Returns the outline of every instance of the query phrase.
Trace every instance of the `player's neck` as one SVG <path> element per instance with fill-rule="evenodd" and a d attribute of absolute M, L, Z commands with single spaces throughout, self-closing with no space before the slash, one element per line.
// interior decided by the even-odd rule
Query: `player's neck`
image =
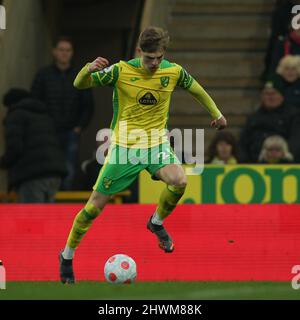
<path fill-rule="evenodd" d="M 143 60 L 144 59 L 140 58 L 140 64 L 142 68 L 142 69 L 146 74 L 150 75 L 154 75 L 155 73 L 156 72 L 152 72 L 144 65 Z"/>
<path fill-rule="evenodd" d="M 142 58 L 140 58 L 140 64 L 142 68 L 142 70 L 146 72 L 147 74 L 151 74 L 151 73 L 146 67 L 143 62 Z"/>

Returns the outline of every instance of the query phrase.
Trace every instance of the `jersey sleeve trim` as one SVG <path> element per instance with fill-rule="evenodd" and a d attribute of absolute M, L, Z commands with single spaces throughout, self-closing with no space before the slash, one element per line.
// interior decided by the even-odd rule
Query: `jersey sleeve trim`
<path fill-rule="evenodd" d="M 119 65 L 117 64 L 115 64 L 111 66 L 100 71 L 99 71 L 92 73 L 92 77 L 96 84 L 100 86 L 106 86 L 104 85 L 110 86 L 114 86 L 118 80 L 119 76 Z"/>
<path fill-rule="evenodd" d="M 188 89 L 190 88 L 192 84 L 194 79 L 193 78 L 184 68 L 180 67 L 180 69 L 179 78 L 177 82 L 177 86 L 178 86 L 184 89 Z"/>

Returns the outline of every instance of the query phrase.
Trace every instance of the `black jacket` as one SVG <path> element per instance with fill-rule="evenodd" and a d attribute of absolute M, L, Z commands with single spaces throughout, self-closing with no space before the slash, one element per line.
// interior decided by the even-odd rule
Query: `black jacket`
<path fill-rule="evenodd" d="M 291 55 L 300 55 L 300 44 L 298 44 L 288 35 L 284 36 L 286 37 L 279 37 L 275 43 L 271 58 L 269 73 L 271 75 L 275 72 L 279 62 L 284 56 L 288 54 Z"/>
<path fill-rule="evenodd" d="M 277 74 L 276 74 L 271 77 L 270 77 L 269 81 L 276 83 L 278 87 L 280 87 L 284 96 L 284 104 L 289 107 L 296 107 L 300 112 L 300 78 L 293 82 L 287 82 L 281 75 Z"/>
<path fill-rule="evenodd" d="M 274 45 L 277 45 L 278 38 L 284 38 L 288 34 L 292 16 L 292 8 L 294 5 L 293 0 L 287 0 L 283 1 L 277 1 L 273 10 L 271 18 L 271 34 L 268 43 L 265 59 L 265 63 L 266 69 L 265 74 L 266 76 L 271 73 L 269 69 L 270 68 L 271 58 L 273 54 L 274 50 Z M 274 65 L 272 70 L 274 71 Z"/>
<path fill-rule="evenodd" d="M 46 104 L 48 112 L 53 118 L 58 131 L 67 131 L 72 129 L 77 126 L 83 128 L 87 126 L 93 114 L 94 108 L 94 102 L 91 89 L 89 90 L 78 90 L 72 85 L 77 73 L 73 67 L 61 72 L 61 70 L 54 65 L 46 67 L 37 73 L 32 85 L 32 92 L 33 96 Z"/>
<path fill-rule="evenodd" d="M 277 108 L 272 110 L 268 110 L 261 106 L 253 115 L 251 115 L 248 119 L 244 128 L 241 133 L 240 142 L 241 162 L 257 163 L 259 154 L 264 140 L 271 135 L 279 135 L 289 141 L 291 135 L 291 131 L 295 117 L 298 111 L 294 108 L 290 108 L 283 106 Z"/>
<path fill-rule="evenodd" d="M 4 120 L 5 132 L 5 143 L 6 147 L 5 152 L 0 161 L 0 166 L 8 170 L 8 183 L 9 189 L 16 187 L 23 182 L 38 178 L 47 177 L 59 176 L 63 177 L 66 173 L 65 162 L 64 157 L 59 145 L 53 120 L 49 116 L 46 111 L 46 107 L 39 101 L 32 99 L 23 99 L 14 106 L 9 108 L 6 116 Z"/>
<path fill-rule="evenodd" d="M 285 85 L 284 93 L 285 103 L 287 106 L 291 106 L 299 108 L 300 111 L 300 79 L 299 79 L 292 83 L 291 83 L 284 81 Z"/>

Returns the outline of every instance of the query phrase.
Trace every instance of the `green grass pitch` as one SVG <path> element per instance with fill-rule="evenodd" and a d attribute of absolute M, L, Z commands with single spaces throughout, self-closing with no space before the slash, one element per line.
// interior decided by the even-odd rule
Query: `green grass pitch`
<path fill-rule="evenodd" d="M 103 282 L 81 281 L 72 286 L 68 285 L 63 285 L 58 282 L 8 282 L 6 290 L 0 290 L 0 300 L 11 299 L 43 299 L 91 299 L 116 300 L 120 299 L 131 300 L 146 299 L 171 300 L 176 299 L 201 300 L 206 300 L 227 299 L 231 300 L 238 299 L 261 299 L 265 300 L 282 299 L 300 299 L 300 290 L 294 290 L 289 282 L 139 282 L 128 285 L 114 285 Z"/>

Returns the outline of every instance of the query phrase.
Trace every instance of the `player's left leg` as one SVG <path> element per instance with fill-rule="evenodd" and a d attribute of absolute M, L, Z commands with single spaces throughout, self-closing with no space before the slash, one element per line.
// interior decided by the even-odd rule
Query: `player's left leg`
<path fill-rule="evenodd" d="M 140 171 L 144 169 L 146 165 L 138 165 L 130 163 L 124 164 L 120 163 L 119 159 L 124 156 L 126 160 L 128 151 L 127 148 L 116 146 L 112 146 L 106 159 L 105 163 L 100 172 L 97 180 L 93 188 L 94 190 L 87 204 L 77 215 L 75 219 L 64 250 L 60 255 L 60 267 L 61 281 L 64 283 L 74 283 L 75 279 L 73 271 L 72 261 L 76 249 L 96 218 L 97 218 L 112 195 L 126 189 L 136 178 Z"/>
<path fill-rule="evenodd" d="M 75 250 L 90 227 L 95 219 L 96 219 L 104 208 L 104 207 L 111 197 L 111 196 L 100 193 L 102 192 L 93 191 L 87 203 L 83 209 L 78 213 L 74 220 L 72 228 L 69 234 L 67 242 L 67 246 Z"/>
<path fill-rule="evenodd" d="M 172 239 L 164 228 L 163 223 L 164 219 L 173 211 L 177 204 L 180 199 L 184 193 L 186 187 L 187 181 L 186 176 L 182 167 L 178 164 L 169 164 L 157 170 L 155 174 L 157 178 L 158 178 L 166 183 L 166 187 L 161 194 L 158 206 L 155 212 L 148 222 L 147 227 L 149 230 L 157 235 L 159 242 L 159 246 L 166 252 L 172 252 L 174 249 L 174 244 Z"/>
<path fill-rule="evenodd" d="M 101 193 L 96 191 L 93 191 L 87 203 L 83 209 L 79 211 L 75 218 L 70 232 L 68 238 L 67 243 L 64 250 L 60 253 L 59 257 L 60 267 L 60 274 L 61 282 L 64 283 L 71 284 L 75 283 L 75 278 L 73 270 L 73 260 L 74 254 L 76 249 L 96 218 L 97 218 L 110 198 L 110 196 Z"/>

